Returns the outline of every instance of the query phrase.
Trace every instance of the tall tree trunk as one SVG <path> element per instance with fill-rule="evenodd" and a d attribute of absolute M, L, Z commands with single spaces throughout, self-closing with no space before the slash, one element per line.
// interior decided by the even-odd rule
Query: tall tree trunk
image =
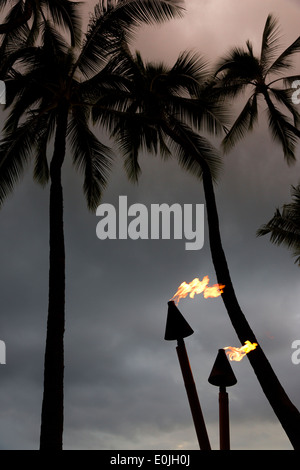
<path fill-rule="evenodd" d="M 57 120 L 57 124 L 53 155 L 50 166 L 50 178 L 51 182 L 50 193 L 50 212 L 49 216 L 50 226 L 49 288 L 47 332 L 44 368 L 44 392 L 43 397 L 40 442 L 40 450 L 62 450 L 63 421 L 64 409 L 64 341 L 65 319 L 65 257 L 63 215 L 63 191 L 61 181 L 61 170 L 65 155 L 67 123 L 68 112 L 66 107 L 61 110 Z"/>
<path fill-rule="evenodd" d="M 225 254 L 222 245 L 219 224 L 219 220 L 212 178 L 208 164 L 201 156 L 191 141 L 186 136 L 174 129 L 169 128 L 168 133 L 172 139 L 184 148 L 188 150 L 194 157 L 201 167 L 203 175 L 203 184 L 205 196 L 209 235 L 210 249 L 218 283 L 225 285 L 224 291 L 222 295 L 222 299 L 237 335 L 242 344 L 247 340 L 258 343 L 258 347 L 247 356 L 265 395 L 268 400 L 287 435 L 294 449 L 300 450 L 300 413 L 290 400 L 278 379 L 258 342 L 241 309 L 237 300 L 231 279 Z"/>

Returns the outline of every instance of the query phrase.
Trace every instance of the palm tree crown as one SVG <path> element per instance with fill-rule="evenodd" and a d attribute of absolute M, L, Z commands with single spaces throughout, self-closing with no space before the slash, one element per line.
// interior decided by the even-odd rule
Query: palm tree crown
<path fill-rule="evenodd" d="M 190 52 L 181 53 L 174 65 L 170 67 L 162 63 L 145 63 L 139 52 L 132 54 L 126 47 L 122 47 L 117 58 L 117 67 L 124 78 L 124 87 L 110 99 L 113 104 L 113 111 L 106 101 L 108 97 L 100 98 L 93 108 L 93 116 L 94 122 L 106 126 L 118 143 L 125 158 L 125 168 L 131 180 L 136 181 L 140 173 L 138 158 L 141 150 L 145 149 L 150 153 L 158 154 L 165 159 L 174 153 L 178 158 L 180 165 L 185 169 L 201 177 L 203 170 L 196 160 L 194 155 L 202 156 L 215 180 L 221 165 L 220 157 L 217 151 L 206 138 L 196 133 L 195 129 L 201 128 L 214 134 L 219 134 L 224 130 L 227 114 L 222 106 L 210 98 L 206 86 L 206 81 L 210 75 L 206 62 L 200 57 Z M 189 148 L 193 147 L 193 151 L 187 149 L 187 141 Z"/>
<path fill-rule="evenodd" d="M 89 128 L 89 119 L 92 106 L 100 96 L 107 94 L 109 89 L 114 91 L 110 96 L 116 93 L 121 81 L 119 73 L 109 62 L 122 36 L 122 40 L 129 38 L 140 24 L 147 22 L 163 21 L 177 15 L 181 15 L 182 10 L 178 0 L 169 1 L 161 0 L 117 0 L 108 3 L 103 0 L 96 7 L 81 49 L 69 47 L 66 41 L 53 27 L 49 21 L 45 21 L 42 28 L 42 45 L 38 47 L 26 47 L 19 51 L 14 66 L 7 75 L 7 106 L 12 108 L 4 128 L 4 136 L 0 150 L 1 163 L 0 180 L 1 185 L 0 196 L 0 206 L 16 183 L 33 153 L 35 154 L 34 178 L 45 185 L 49 178 L 49 170 L 46 153 L 47 146 L 53 136 L 57 122 L 57 114 L 63 105 L 67 107 L 69 119 L 67 134 L 73 153 L 73 161 L 76 167 L 85 173 L 84 188 L 89 208 L 94 209 L 99 201 L 102 186 L 105 185 L 111 154 L 107 147 L 99 142 Z"/>
<path fill-rule="evenodd" d="M 110 153 L 107 147 L 100 143 L 90 130 L 88 125 L 89 115 L 89 95 L 94 94 L 94 90 L 90 90 L 88 81 L 81 81 L 75 76 L 74 65 L 75 57 L 61 37 L 49 24 L 45 23 L 44 28 L 43 47 L 26 53 L 26 71 L 22 72 L 14 70 L 10 72 L 10 78 L 6 81 L 8 98 L 7 107 L 13 104 L 11 111 L 4 128 L 4 138 L 0 149 L 1 163 L 0 179 L 1 183 L 0 203 L 2 203 L 19 178 L 31 156 L 35 154 L 34 178 L 43 185 L 49 181 L 49 167 L 47 157 L 47 149 L 58 123 L 58 115 L 63 105 L 67 107 L 70 114 L 69 125 L 67 134 L 73 150 L 73 163 L 84 172 L 85 178 L 84 186 L 88 204 L 90 208 L 94 208 L 100 194 L 100 187 L 105 183 Z M 98 88 L 102 86 L 100 75 L 98 73 Z M 103 70 L 103 87 L 107 78 Z"/>
<path fill-rule="evenodd" d="M 291 85 L 294 80 L 299 79 L 299 75 L 284 75 L 293 65 L 293 56 L 300 51 L 300 36 L 277 57 L 278 51 L 280 47 L 278 21 L 270 14 L 267 18 L 263 32 L 260 56 L 255 56 L 250 40 L 246 44 L 246 50 L 239 47 L 233 48 L 225 57 L 221 59 L 216 69 L 216 87 L 221 95 L 228 97 L 233 97 L 249 89 L 251 95 L 223 141 L 223 148 L 226 153 L 235 145 L 237 141 L 243 138 L 247 131 L 251 131 L 258 118 L 258 98 L 262 95 L 267 105 L 267 109 L 269 125 L 273 138 L 281 144 L 287 164 L 295 162 L 295 146 L 300 134 L 298 127 L 300 122 L 300 115 L 292 100 L 292 92 Z M 281 80 L 288 88 L 278 88 L 277 84 Z M 284 114 L 280 107 L 284 107 L 288 114 Z"/>

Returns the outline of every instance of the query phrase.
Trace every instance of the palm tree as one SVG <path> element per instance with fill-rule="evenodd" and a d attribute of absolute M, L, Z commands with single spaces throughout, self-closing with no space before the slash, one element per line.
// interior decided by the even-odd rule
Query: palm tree
<path fill-rule="evenodd" d="M 62 450 L 63 417 L 64 336 L 65 320 L 65 257 L 63 215 L 63 194 L 61 173 L 66 154 L 67 142 L 71 147 L 74 166 L 84 174 L 84 191 L 89 209 L 96 209 L 107 180 L 112 156 L 109 148 L 99 141 L 90 128 L 90 117 L 91 107 L 99 97 L 114 89 L 116 94 L 123 81 L 109 60 L 113 55 L 121 36 L 128 39 L 140 24 L 159 22 L 181 15 L 182 11 L 178 0 L 124 0 L 107 2 L 103 0 L 96 7 L 84 41 L 80 50 L 71 47 L 46 19 L 43 24 L 41 47 L 26 48 L 18 55 L 18 60 L 10 70 L 7 80 L 7 104 L 11 110 L 4 127 L 4 135 L 0 148 L 0 205 L 13 189 L 31 158 L 35 157 L 34 178 L 44 186 L 50 180 L 50 255 L 47 336 L 46 343 L 40 449 Z M 49 165 L 47 152 L 48 144 L 54 139 L 54 151 Z"/>
<path fill-rule="evenodd" d="M 288 165 L 295 163 L 295 154 L 296 144 L 300 134 L 298 127 L 300 123 L 300 115 L 292 99 L 293 90 L 291 86 L 294 81 L 300 79 L 299 75 L 284 75 L 292 68 L 294 56 L 300 52 L 300 36 L 278 56 L 280 44 L 278 22 L 270 13 L 267 18 L 263 32 L 260 56 L 255 57 L 251 42 L 247 41 L 245 50 L 235 47 L 225 58 L 221 59 L 216 69 L 214 86 L 216 97 L 220 99 L 236 98 L 242 93 L 250 89 L 250 96 L 222 143 L 223 151 L 227 152 L 252 129 L 259 119 L 258 97 L 263 97 L 267 107 L 268 122 L 272 137 L 282 148 L 284 157 Z M 272 370 L 267 360 L 258 348 L 256 353 L 248 356 L 249 360 L 268 399 L 295 449 L 300 449 L 300 444 L 298 429 L 300 424 L 300 416 L 299 412 L 290 401 Z M 240 308 L 232 289 L 228 290 L 228 285 L 222 297 L 230 315 L 234 317 L 236 311 L 238 324 L 242 319 Z M 239 325 L 233 320 L 236 331 L 247 331 L 245 320 Z M 278 82 L 282 82 L 287 88 L 277 88 Z M 222 254 L 215 262 L 215 268 L 222 258 Z M 224 270 L 227 269 L 224 256 L 223 261 Z M 245 336 L 237 334 L 241 340 Z M 226 299 L 229 292 L 232 298 Z M 286 115 L 280 108 L 285 109 Z M 226 279 L 222 283 L 226 284 Z"/>
<path fill-rule="evenodd" d="M 293 256 L 296 257 L 295 262 L 300 266 L 300 185 L 293 187 L 291 192 L 293 201 L 291 203 L 283 205 L 282 212 L 277 208 L 273 217 L 268 223 L 263 225 L 257 232 L 257 236 L 262 236 L 270 233 L 270 241 L 277 245 L 284 245 L 289 249 L 293 249 Z"/>
<path fill-rule="evenodd" d="M 164 157 L 175 154 L 183 168 L 202 178 L 205 196 L 211 253 L 218 281 L 226 286 L 222 295 L 223 300 L 233 326 L 242 344 L 247 340 L 258 342 L 240 307 L 235 294 L 221 240 L 218 215 L 214 191 L 214 180 L 217 176 L 220 165 L 220 159 L 218 153 L 208 140 L 196 133 L 194 129 L 203 128 L 216 135 L 226 128 L 224 124 L 226 115 L 222 106 L 215 101 L 215 95 L 211 93 L 209 77 L 203 60 L 187 53 L 181 55 L 173 67 L 169 68 L 162 64 L 144 64 L 140 54 L 133 55 L 124 47 L 118 59 L 119 67 L 128 75 L 127 90 L 122 90 L 114 96 L 114 111 L 108 108 L 107 97 L 98 100 L 93 110 L 94 122 L 106 126 L 118 143 L 121 150 L 125 157 L 125 167 L 131 180 L 137 180 L 140 172 L 138 157 L 143 148 L 152 153 L 159 153 Z M 264 353 L 259 345 L 248 357 L 266 396 L 294 447 L 300 448 L 299 436 L 300 414 L 287 396 Z"/>
<path fill-rule="evenodd" d="M 277 57 L 280 46 L 278 21 L 270 14 L 267 18 L 263 33 L 260 54 L 258 58 L 254 53 L 251 41 L 246 41 L 246 50 L 236 46 L 223 58 L 219 62 L 216 68 L 216 92 L 226 97 L 236 97 L 248 90 L 250 95 L 236 120 L 222 142 L 223 150 L 227 152 L 252 129 L 257 122 L 259 113 L 259 105 L 258 100 L 261 95 L 267 106 L 268 122 L 272 137 L 282 146 L 284 157 L 289 165 L 295 161 L 295 147 L 300 134 L 298 127 L 300 123 L 300 115 L 292 100 L 292 91 L 291 84 L 300 77 L 299 75 L 284 75 L 293 65 L 293 56 L 300 52 L 300 36 Z M 282 82 L 287 88 L 278 87 L 278 82 Z M 285 108 L 286 114 L 279 107 Z"/>

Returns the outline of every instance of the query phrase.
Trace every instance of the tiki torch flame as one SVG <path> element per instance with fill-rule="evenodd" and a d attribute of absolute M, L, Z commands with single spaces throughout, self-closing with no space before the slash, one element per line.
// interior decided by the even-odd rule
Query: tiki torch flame
<path fill-rule="evenodd" d="M 225 347 L 224 350 L 229 350 L 226 353 L 230 360 L 233 361 L 241 361 L 246 354 L 253 350 L 257 347 L 257 343 L 251 343 L 251 342 L 247 340 L 244 345 L 240 348 L 232 347 Z"/>
<path fill-rule="evenodd" d="M 170 300 L 174 300 L 177 306 L 178 305 L 180 298 L 186 298 L 189 294 L 190 298 L 194 298 L 195 294 L 199 294 L 203 292 L 204 298 L 211 298 L 220 296 L 223 292 L 225 285 L 217 284 L 212 286 L 208 286 L 209 282 L 209 276 L 204 276 L 201 282 L 197 277 L 189 283 L 183 282 L 179 287 L 177 291 L 174 295 Z"/>

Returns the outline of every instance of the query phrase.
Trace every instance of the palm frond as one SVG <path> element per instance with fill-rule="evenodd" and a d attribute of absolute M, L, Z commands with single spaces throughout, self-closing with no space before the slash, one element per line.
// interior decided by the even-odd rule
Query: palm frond
<path fill-rule="evenodd" d="M 14 79 L 16 78 L 16 74 L 18 73 L 19 65 L 22 67 L 22 71 L 19 73 L 25 75 L 26 71 L 31 69 L 37 64 L 39 59 L 41 55 L 41 49 L 34 46 L 26 46 L 17 48 L 15 49 L 8 54 L 7 54 L 5 63 L 0 65 L 1 71 L 6 77 Z"/>
<path fill-rule="evenodd" d="M 300 81 L 300 75 L 298 74 L 299 75 L 295 75 L 283 77 L 283 82 L 285 86 L 290 87 L 295 83 L 293 82 Z"/>
<path fill-rule="evenodd" d="M 40 103 L 43 90 L 38 81 L 31 82 L 24 77 L 20 75 L 18 79 L 17 78 L 6 81 L 7 93 L 7 102 L 6 106 L 10 106 L 10 112 L 6 120 L 3 130 L 6 134 L 12 133 L 17 128 L 22 117 L 30 113 L 30 110 L 33 109 L 34 105 Z"/>
<path fill-rule="evenodd" d="M 26 24 L 28 31 L 26 35 L 26 38 L 24 42 L 26 46 L 33 46 L 36 42 L 39 36 L 39 30 L 42 23 L 42 16 L 40 10 L 37 6 L 37 4 L 33 3 L 33 7 L 32 22 L 30 26 L 31 27 L 28 27 L 28 23 Z"/>
<path fill-rule="evenodd" d="M 279 33 L 278 20 L 271 14 L 269 14 L 266 21 L 264 30 L 263 32 L 261 49 L 260 60 L 263 76 L 267 72 L 268 68 L 275 59 L 279 48 Z"/>
<path fill-rule="evenodd" d="M 203 160 L 208 167 L 213 181 L 217 181 L 222 167 L 222 159 L 217 149 L 210 143 L 208 139 L 196 133 L 188 126 L 172 118 L 172 121 L 167 124 L 162 124 L 162 128 L 169 139 L 168 141 L 170 150 L 177 158 L 180 166 L 186 171 L 201 179 L 203 171 L 201 165 L 201 160 Z"/>
<path fill-rule="evenodd" d="M 38 121 L 36 130 L 37 136 L 34 171 L 33 176 L 35 181 L 44 186 L 48 183 L 50 174 L 49 171 L 49 166 L 47 156 L 47 151 L 48 145 L 50 141 L 54 134 L 56 122 L 56 114 L 55 110 L 45 115 L 41 115 Z"/>
<path fill-rule="evenodd" d="M 227 105 L 222 99 L 217 100 L 211 90 L 204 85 L 200 90 L 196 100 L 197 111 L 196 119 L 193 123 L 197 129 L 205 131 L 212 135 L 218 136 L 228 132 L 228 127 L 231 120 L 231 115 Z M 192 105 L 194 105 L 194 100 L 192 100 Z"/>
<path fill-rule="evenodd" d="M 132 183 L 137 183 L 140 175 L 141 173 L 141 168 L 139 164 L 139 154 L 133 147 L 130 154 L 125 156 L 124 163 L 124 169 L 129 181 L 134 182 Z"/>
<path fill-rule="evenodd" d="M 273 217 L 268 223 L 263 225 L 257 232 L 257 236 L 270 235 L 270 241 L 274 244 L 279 246 L 283 244 L 289 249 L 294 248 L 300 250 L 300 233 L 299 226 L 295 225 L 292 221 L 285 218 L 277 208 Z"/>
<path fill-rule="evenodd" d="M 298 106 L 293 104 L 292 97 L 293 91 L 295 90 L 291 89 L 283 89 L 273 88 L 274 87 L 270 88 L 271 93 L 275 96 L 276 100 L 286 108 L 291 114 L 293 118 L 295 128 L 296 126 L 297 128 L 300 124 L 300 116 Z"/>
<path fill-rule="evenodd" d="M 40 0 L 41 6 L 45 5 L 50 13 L 54 23 L 65 30 L 70 33 L 71 41 L 72 46 L 80 46 L 81 36 L 81 8 L 84 2 L 75 2 L 67 0 Z"/>
<path fill-rule="evenodd" d="M 94 13 L 90 21 L 87 34 L 80 54 L 76 65 L 86 77 L 96 72 L 98 67 L 109 54 L 118 51 L 120 41 L 125 40 L 130 40 L 137 28 L 144 24 L 148 24 L 159 23 L 183 15 L 182 0 L 112 0 L 108 2 L 101 0 L 95 8 Z"/>
<path fill-rule="evenodd" d="M 49 55 L 49 57 L 55 57 L 55 54 L 63 52 L 64 54 L 69 50 L 69 46 L 62 34 L 61 35 L 58 31 L 49 20 L 45 20 L 42 26 L 42 38 L 43 44 L 42 49 L 44 53 Z"/>
<path fill-rule="evenodd" d="M 234 47 L 223 59 L 222 57 L 216 66 L 215 73 L 215 77 L 220 77 L 222 81 L 222 85 L 231 85 L 239 83 L 251 83 L 251 81 L 256 79 L 257 77 L 261 75 L 261 67 L 258 59 L 254 56 L 248 53 L 250 51 L 245 51 L 238 47 Z"/>
<path fill-rule="evenodd" d="M 0 0 L 0 11 L 5 8 L 9 0 Z"/>
<path fill-rule="evenodd" d="M 267 107 L 269 126 L 273 139 L 282 145 L 284 157 L 289 165 L 294 163 L 296 159 L 295 156 L 295 151 L 297 140 L 300 136 L 300 131 L 294 126 L 290 123 L 289 118 L 285 115 L 275 106 L 270 98 L 268 93 L 265 93 L 264 96 L 266 100 L 268 107 Z"/>
<path fill-rule="evenodd" d="M 83 107 L 73 108 L 72 116 L 69 125 L 68 133 L 73 153 L 73 161 L 76 169 L 82 172 L 84 176 L 83 190 L 86 197 L 88 208 L 91 210 L 95 210 L 99 203 L 104 189 L 107 183 L 108 176 L 111 168 L 112 158 L 112 154 L 111 149 L 99 141 L 98 139 L 89 128 L 88 121 L 88 110 Z"/>
<path fill-rule="evenodd" d="M 11 7 L 4 20 L 4 23 L 1 22 L 0 27 L 0 35 L 4 34 L 10 36 L 12 32 L 15 35 L 23 30 L 24 27 L 27 27 L 27 22 L 30 18 L 32 14 L 32 5 L 29 1 L 27 4 L 22 0 L 17 0 L 13 6 Z"/>
<path fill-rule="evenodd" d="M 274 62 L 269 67 L 267 71 L 268 74 L 277 74 L 292 67 L 293 63 L 293 59 L 295 54 L 300 52 L 300 35 L 290 46 L 286 48 Z"/>
<path fill-rule="evenodd" d="M 289 76 L 283 76 L 279 78 L 277 78 L 267 83 L 267 86 L 270 87 L 275 83 L 281 81 L 285 87 L 291 87 L 294 81 L 299 80 L 300 80 L 300 75 L 291 75 Z"/>
<path fill-rule="evenodd" d="M 229 152 L 233 148 L 236 143 L 244 138 L 247 132 L 252 130 L 254 125 L 257 121 L 258 117 L 257 98 L 255 92 L 247 101 L 245 105 L 239 115 L 230 129 L 224 138 L 222 142 L 222 148 L 225 153 Z"/>
<path fill-rule="evenodd" d="M 254 57 L 253 45 L 250 40 L 246 40 L 246 44 L 247 50 L 250 56 L 253 57 Z"/>
<path fill-rule="evenodd" d="M 83 101 L 88 100 L 88 103 L 96 105 L 98 101 L 98 106 L 105 107 L 103 106 L 115 107 L 119 99 L 118 96 L 121 96 L 127 89 L 128 79 L 122 66 L 121 66 L 119 61 L 114 60 L 110 60 L 105 67 L 99 70 L 100 71 L 90 78 L 79 83 L 78 90 L 80 92 Z"/>
<path fill-rule="evenodd" d="M 34 145 L 35 147 L 37 135 L 35 131 L 36 123 L 37 122 L 29 119 L 15 130 L 12 134 L 1 141 L 0 146 L 0 207 L 6 198 L 13 190 L 16 184 L 20 179 L 23 174 L 25 168 L 28 164 L 32 156 Z"/>
<path fill-rule="evenodd" d="M 249 84 L 248 80 L 238 80 L 234 79 L 229 82 L 229 80 L 224 82 L 221 78 L 215 77 L 207 83 L 207 87 L 209 88 L 209 92 L 211 97 L 213 101 L 227 103 L 229 99 L 235 99 L 245 91 Z"/>
<path fill-rule="evenodd" d="M 110 7 L 106 10 L 102 7 L 106 0 L 100 0 L 101 7 L 95 6 L 94 18 L 91 20 L 98 22 L 98 19 L 103 17 L 108 14 L 107 21 L 108 23 L 106 27 L 113 28 L 114 32 L 117 30 L 115 28 L 121 28 L 124 33 L 130 35 L 139 27 L 145 24 L 156 24 L 164 22 L 177 17 L 182 17 L 184 12 L 183 4 L 182 0 L 112 0 L 106 4 Z"/>
<path fill-rule="evenodd" d="M 136 182 L 138 180 L 141 171 L 138 160 L 140 152 L 144 150 L 155 155 L 160 150 L 160 146 L 163 141 L 162 134 L 157 131 L 157 127 L 153 121 L 141 113 L 133 114 L 135 113 L 119 113 L 118 120 L 113 129 L 112 136 L 115 140 L 121 153 L 124 157 L 124 168 L 130 181 Z M 167 146 L 164 142 L 163 147 L 163 153 L 165 154 Z"/>
<path fill-rule="evenodd" d="M 178 58 L 168 74 L 168 84 L 174 91 L 178 90 L 178 94 L 182 91 L 186 92 L 187 91 L 192 95 L 198 95 L 200 85 L 212 74 L 208 68 L 208 62 L 202 57 L 191 51 L 185 51 L 180 53 Z"/>
<path fill-rule="evenodd" d="M 270 234 L 270 241 L 276 245 L 284 245 L 289 249 L 293 250 L 293 256 L 296 257 L 295 263 L 300 264 L 300 186 L 292 187 L 293 202 L 283 206 L 282 212 L 277 208 L 273 217 L 268 223 L 261 226 L 257 231 L 257 236 L 262 236 Z"/>

